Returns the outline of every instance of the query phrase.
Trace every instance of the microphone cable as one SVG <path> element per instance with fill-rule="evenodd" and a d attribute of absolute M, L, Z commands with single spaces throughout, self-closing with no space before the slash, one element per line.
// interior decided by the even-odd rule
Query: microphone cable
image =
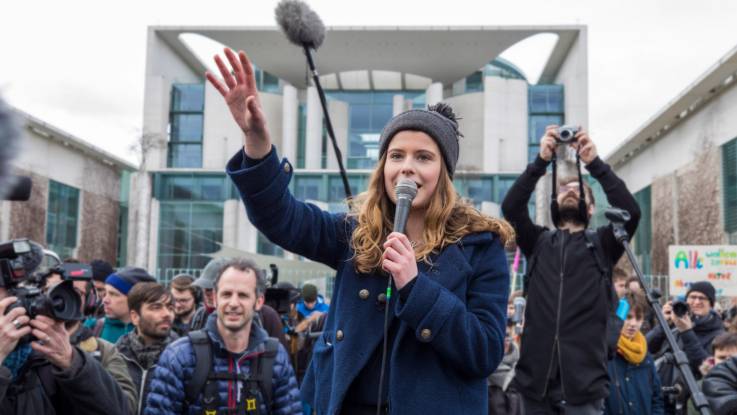
<path fill-rule="evenodd" d="M 382 350 L 381 366 L 378 391 L 377 406 L 376 415 L 381 415 L 383 388 L 383 384 L 385 373 L 386 362 L 388 347 L 389 310 L 392 291 L 393 279 L 390 273 L 388 280 L 388 283 L 386 291 L 385 316 L 384 317 L 384 334 Z"/>

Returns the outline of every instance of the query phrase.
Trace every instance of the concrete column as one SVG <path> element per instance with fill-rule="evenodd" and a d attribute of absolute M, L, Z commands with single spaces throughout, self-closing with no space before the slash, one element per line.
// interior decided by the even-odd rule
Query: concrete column
<path fill-rule="evenodd" d="M 349 113 L 349 107 L 347 103 L 340 101 L 328 101 L 328 109 L 332 123 L 338 146 L 342 153 L 342 160 L 345 167 L 346 166 L 349 147 L 348 141 Z M 327 169 L 338 170 L 338 163 L 331 143 L 327 142 Z"/>
<path fill-rule="evenodd" d="M 149 243 L 147 247 L 148 249 L 148 263 L 146 268 L 152 275 L 156 275 L 156 271 L 158 258 L 157 259 L 158 245 L 158 233 L 160 213 L 160 204 L 158 200 L 154 199 L 149 199 L 151 203 L 150 216 Z"/>
<path fill-rule="evenodd" d="M 296 163 L 297 156 L 298 134 L 298 109 L 299 105 L 297 91 L 295 87 L 286 83 L 283 87 L 282 128 L 282 148 L 280 149 L 283 156 Z"/>
<path fill-rule="evenodd" d="M 393 116 L 395 116 L 405 111 L 405 99 L 403 95 L 399 94 L 393 96 Z"/>
<path fill-rule="evenodd" d="M 306 130 L 305 163 L 305 168 L 310 169 L 321 169 L 322 145 L 322 138 L 323 122 L 322 111 L 318 93 L 315 87 L 308 87 L 307 92 L 307 98 Z"/>
<path fill-rule="evenodd" d="M 136 230 L 136 235 L 135 258 L 133 265 L 141 267 L 150 266 L 150 245 L 154 245 L 153 256 L 155 265 L 156 246 L 155 239 L 150 239 L 150 234 L 156 236 L 156 232 L 149 232 L 149 229 L 157 229 L 152 225 L 158 225 L 158 221 L 154 222 L 150 222 L 152 226 L 149 228 L 149 220 L 154 217 L 154 211 L 158 220 L 158 204 L 151 197 L 151 182 L 147 171 L 135 173 L 136 179 L 137 219 L 135 224 Z M 155 270 L 149 268 L 152 272 Z"/>
<path fill-rule="evenodd" d="M 236 241 L 234 245 L 236 248 L 243 251 L 257 253 L 257 230 L 251 223 L 246 214 L 245 207 L 239 200 L 237 204 L 236 227 L 236 233 L 235 237 Z"/>
<path fill-rule="evenodd" d="M 433 105 L 438 103 L 443 100 L 443 83 L 435 82 L 430 85 L 426 90 L 426 105 Z"/>
<path fill-rule="evenodd" d="M 5 241 L 10 240 L 10 231 L 11 209 L 11 203 L 7 201 L 2 201 L 0 204 L 0 240 Z"/>
<path fill-rule="evenodd" d="M 237 205 L 241 204 L 240 200 L 234 199 L 224 201 L 223 212 L 223 238 L 222 242 L 224 246 L 235 247 L 237 243 L 237 226 L 239 210 Z"/>
<path fill-rule="evenodd" d="M 484 97 L 483 112 L 484 124 L 483 129 L 484 133 L 483 148 L 483 168 L 485 172 L 493 172 L 495 173 L 500 171 L 500 144 L 498 128 L 499 121 L 497 116 L 500 112 L 497 107 L 500 96 L 496 96 L 497 92 L 492 87 L 492 81 L 491 77 L 484 77 Z"/>

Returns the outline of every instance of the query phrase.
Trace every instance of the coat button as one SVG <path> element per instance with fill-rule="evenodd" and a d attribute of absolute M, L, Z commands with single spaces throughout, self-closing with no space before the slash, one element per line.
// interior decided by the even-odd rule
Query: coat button
<path fill-rule="evenodd" d="M 430 329 L 423 329 L 420 334 L 421 334 L 422 339 L 426 341 L 429 341 L 432 335 L 432 333 Z"/>
<path fill-rule="evenodd" d="M 385 304 L 387 300 L 386 294 L 384 293 L 382 293 L 377 296 L 377 301 L 380 303 Z"/>
<path fill-rule="evenodd" d="M 344 334 L 342 330 L 338 330 L 336 333 L 336 340 L 338 341 L 342 341 L 343 337 L 344 339 Z"/>
<path fill-rule="evenodd" d="M 363 289 L 359 291 L 359 297 L 363 300 L 369 299 L 368 298 L 370 294 L 368 290 L 367 289 Z"/>
<path fill-rule="evenodd" d="M 289 163 L 285 163 L 283 168 L 286 173 L 289 173 L 291 171 L 291 167 Z"/>

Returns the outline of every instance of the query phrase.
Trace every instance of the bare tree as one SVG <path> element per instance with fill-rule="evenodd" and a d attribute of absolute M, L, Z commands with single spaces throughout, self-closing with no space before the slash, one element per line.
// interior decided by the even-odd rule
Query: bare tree
<path fill-rule="evenodd" d="M 134 265 L 145 268 L 147 267 L 148 257 L 148 244 L 151 198 L 151 184 L 148 172 L 148 160 L 152 153 L 166 147 L 167 142 L 165 137 L 162 134 L 142 132 L 138 137 L 135 142 L 129 146 L 129 151 L 136 155 L 139 160 L 139 169 L 136 175 L 135 182 L 137 208 L 135 212 L 135 217 L 136 241 L 134 249 L 135 254 L 134 259 Z"/>

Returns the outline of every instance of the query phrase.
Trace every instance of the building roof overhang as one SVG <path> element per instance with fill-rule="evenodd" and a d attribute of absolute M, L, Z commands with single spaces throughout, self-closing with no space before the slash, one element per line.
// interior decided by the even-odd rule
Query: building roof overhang
<path fill-rule="evenodd" d="M 638 154 L 664 136 L 678 124 L 700 109 L 709 101 L 727 88 L 731 87 L 737 79 L 737 48 L 736 46 L 687 87 L 626 139 L 606 157 L 606 162 L 615 167 L 625 164 L 629 159 Z"/>
<path fill-rule="evenodd" d="M 558 40 L 547 61 L 539 83 L 553 82 L 572 45 L 585 26 L 574 25 L 570 26 L 506 26 L 356 27 L 328 27 L 325 41 L 315 54 L 318 69 L 321 75 L 360 70 L 394 71 L 422 76 L 448 85 L 474 72 L 515 44 L 529 37 L 543 33 L 552 33 L 558 35 Z M 246 51 L 253 62 L 259 67 L 299 88 L 306 87 L 306 65 L 304 55 L 298 47 L 290 43 L 276 27 L 159 27 L 150 28 L 160 37 L 197 73 L 204 73 L 206 67 L 181 38 L 181 34 L 194 33 L 207 37 L 233 49 Z"/>

